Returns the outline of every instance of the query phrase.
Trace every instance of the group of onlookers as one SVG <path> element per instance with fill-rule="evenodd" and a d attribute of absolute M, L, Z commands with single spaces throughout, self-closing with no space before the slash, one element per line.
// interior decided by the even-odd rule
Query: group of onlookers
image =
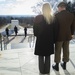
<path fill-rule="evenodd" d="M 18 31 L 18 27 L 16 25 L 14 28 L 15 35 L 17 36 Z M 5 30 L 7 37 L 9 36 L 9 31 L 8 26 Z M 27 27 L 25 27 L 24 30 L 25 38 L 27 35 Z"/>

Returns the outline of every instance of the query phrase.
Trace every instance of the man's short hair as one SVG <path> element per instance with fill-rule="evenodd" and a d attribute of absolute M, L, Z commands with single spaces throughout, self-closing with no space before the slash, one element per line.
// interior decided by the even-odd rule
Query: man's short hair
<path fill-rule="evenodd" d="M 57 7 L 65 7 L 66 8 L 67 7 L 67 3 L 63 2 L 60 2 Z"/>

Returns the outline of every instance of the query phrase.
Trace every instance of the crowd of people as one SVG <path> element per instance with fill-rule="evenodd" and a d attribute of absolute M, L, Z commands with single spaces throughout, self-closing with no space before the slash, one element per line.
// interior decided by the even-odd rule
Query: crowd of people
<path fill-rule="evenodd" d="M 69 61 L 69 41 L 73 38 L 75 29 L 75 18 L 74 14 L 68 11 L 67 10 L 67 3 L 63 2 L 60 2 L 57 7 L 58 8 L 58 12 L 54 14 L 54 12 L 52 15 L 52 11 L 51 4 L 49 3 L 44 3 L 42 7 L 42 13 L 36 16 L 34 20 L 33 31 L 35 37 L 36 35 L 36 39 L 35 48 L 34 54 L 38 56 L 38 62 L 40 63 L 38 63 L 40 75 L 50 74 L 50 61 L 51 63 L 50 58 L 51 60 L 50 55 L 54 54 L 54 60 L 55 64 L 52 65 L 52 68 L 57 71 L 59 72 L 59 63 L 61 63 L 61 68 L 62 66 L 63 70 L 66 70 L 66 66 L 68 61 Z M 61 58 L 61 49 L 63 53 L 63 55 Z M 62 59 L 62 62 L 61 60 Z"/>

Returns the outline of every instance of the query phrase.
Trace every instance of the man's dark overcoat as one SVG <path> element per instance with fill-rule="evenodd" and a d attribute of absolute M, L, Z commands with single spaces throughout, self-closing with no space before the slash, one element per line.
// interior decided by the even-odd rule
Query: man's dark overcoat
<path fill-rule="evenodd" d="M 57 41 L 68 41 L 72 39 L 72 35 L 74 34 L 75 26 L 75 18 L 73 14 L 65 10 L 62 11 L 56 14 L 56 19 L 57 19 L 59 23 L 58 22 L 59 27 L 58 25 L 59 29 L 58 34 L 57 37 L 58 35 Z"/>

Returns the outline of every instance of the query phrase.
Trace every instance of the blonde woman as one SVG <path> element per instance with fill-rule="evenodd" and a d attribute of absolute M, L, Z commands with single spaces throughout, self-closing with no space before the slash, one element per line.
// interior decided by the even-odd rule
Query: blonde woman
<path fill-rule="evenodd" d="M 49 74 L 50 72 L 50 55 L 53 54 L 54 54 L 54 25 L 55 27 L 54 18 L 52 15 L 52 11 L 51 7 L 49 3 L 44 3 L 46 4 L 43 4 L 42 10 L 42 14 L 41 15 L 37 15 L 34 20 L 33 30 L 34 34 L 36 37 L 35 51 L 34 54 L 37 55 L 38 55 L 39 67 L 40 74 Z"/>

